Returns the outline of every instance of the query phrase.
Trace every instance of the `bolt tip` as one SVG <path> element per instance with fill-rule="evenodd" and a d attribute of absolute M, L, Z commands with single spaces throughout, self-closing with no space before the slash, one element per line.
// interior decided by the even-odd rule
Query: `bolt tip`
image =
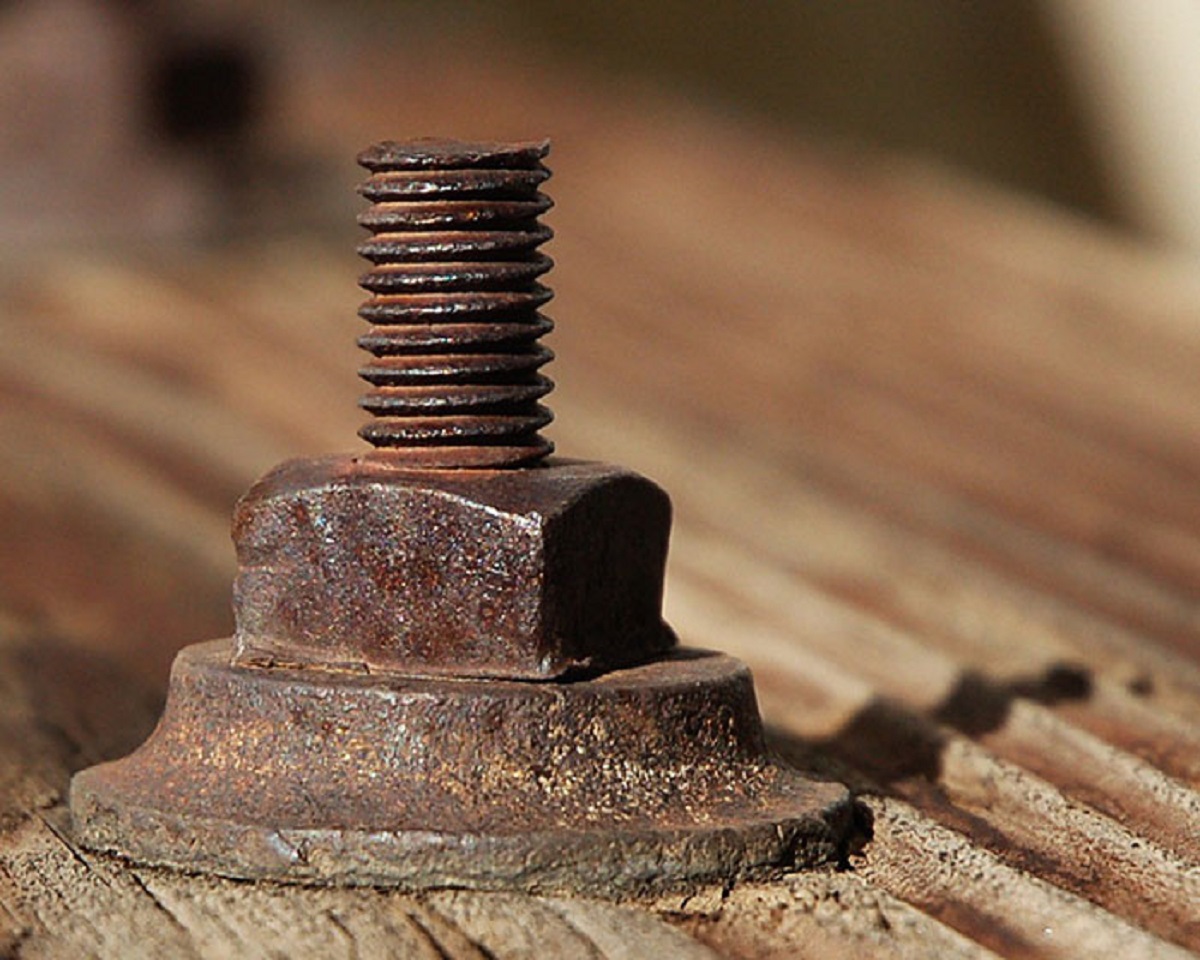
<path fill-rule="evenodd" d="M 399 141 L 388 140 L 372 145 L 358 155 L 357 162 L 370 171 L 395 170 L 526 168 L 536 168 L 549 151 L 551 142 L 547 139 L 509 142 L 489 141 L 466 141 L 442 138 L 419 138 Z"/>

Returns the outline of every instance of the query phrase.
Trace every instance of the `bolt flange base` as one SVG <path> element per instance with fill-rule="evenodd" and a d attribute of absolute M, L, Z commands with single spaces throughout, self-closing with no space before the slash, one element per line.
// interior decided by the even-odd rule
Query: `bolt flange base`
<path fill-rule="evenodd" d="M 236 877 L 315 883 L 621 893 L 769 875 L 835 858 L 851 828 L 851 804 L 844 786 L 813 781 L 767 757 L 749 670 L 722 654 L 683 649 L 650 663 L 571 683 L 377 678 L 316 671 L 232 666 L 229 640 L 188 647 L 176 660 L 165 715 L 151 738 L 131 756 L 77 774 L 69 800 L 78 838 L 88 847 L 119 853 L 137 861 Z"/>

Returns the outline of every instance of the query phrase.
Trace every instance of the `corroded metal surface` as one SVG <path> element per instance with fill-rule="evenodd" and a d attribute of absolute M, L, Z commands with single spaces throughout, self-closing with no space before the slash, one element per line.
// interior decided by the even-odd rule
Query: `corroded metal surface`
<path fill-rule="evenodd" d="M 660 616 L 671 506 L 665 492 L 633 472 L 604 464 L 552 459 L 539 467 L 516 471 L 399 471 L 351 456 L 283 463 L 252 487 L 235 509 L 234 532 L 240 567 L 234 589 L 238 663 L 316 664 L 364 672 L 547 679 L 583 669 L 594 670 L 645 660 L 671 647 L 675 638 Z"/>
<path fill-rule="evenodd" d="M 373 173 L 363 191 L 376 202 L 362 220 L 376 235 L 362 250 L 377 266 L 363 282 L 375 294 L 360 313 L 375 324 L 363 344 L 377 357 L 362 375 L 376 387 L 362 404 L 378 418 L 361 433 L 380 451 L 283 463 L 254 485 L 235 510 L 235 639 L 187 648 L 176 661 L 165 715 L 151 739 L 130 757 L 77 774 L 71 793 L 72 816 L 81 842 L 145 862 L 245 877 L 331 883 L 626 892 L 767 875 L 844 856 L 854 817 L 845 787 L 812 782 L 769 758 L 747 668 L 719 654 L 680 649 L 660 616 L 671 507 L 665 492 L 637 474 L 603 464 L 544 458 L 551 448 L 536 432 L 550 417 L 537 401 L 551 386 L 537 371 L 550 355 L 534 342 L 549 326 L 536 310 L 550 295 L 535 279 L 550 263 L 535 248 L 550 234 L 537 224 L 547 144 L 486 145 L 420 141 L 374 147 L 359 158 Z"/>
<path fill-rule="evenodd" d="M 118 850 L 138 860 L 241 877 L 358 884 L 632 892 L 711 879 L 762 876 L 836 859 L 850 826 L 851 806 L 844 786 L 813 782 L 767 759 L 750 676 L 744 665 L 723 655 L 692 650 L 569 685 L 492 681 L 397 679 L 385 682 L 329 673 L 231 667 L 228 640 L 190 647 L 175 663 L 167 711 L 153 737 L 128 759 L 87 770 L 73 784 L 72 801 L 82 841 L 93 847 Z"/>
<path fill-rule="evenodd" d="M 361 154 L 358 161 L 371 172 L 359 190 L 372 204 L 358 219 L 373 234 L 358 250 L 373 266 L 359 283 L 371 294 L 358 313 L 373 326 L 358 342 L 374 358 L 359 373 L 372 387 L 359 404 L 375 417 L 359 431 L 385 461 L 421 468 L 502 467 L 534 463 L 554 448 L 538 433 L 553 417 L 539 402 L 554 385 L 538 372 L 553 355 L 536 341 L 553 327 L 538 311 L 553 295 L 538 279 L 552 264 L 538 249 L 553 234 L 537 220 L 553 204 L 538 188 L 550 173 L 540 162 L 550 148 L 546 141 L 510 144 L 468 144 L 451 141 L 423 140 L 378 145 Z"/>

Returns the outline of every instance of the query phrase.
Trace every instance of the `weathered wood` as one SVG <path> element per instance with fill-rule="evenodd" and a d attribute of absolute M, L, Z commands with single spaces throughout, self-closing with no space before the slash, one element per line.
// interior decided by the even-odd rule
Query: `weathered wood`
<path fill-rule="evenodd" d="M 1200 515 L 1195 489 L 1200 470 L 1200 287 L 1193 270 L 1045 210 L 914 168 L 840 161 L 674 105 L 538 84 L 542 74 L 443 52 L 432 84 L 422 54 L 361 61 L 361 73 L 313 79 L 328 95 L 295 102 L 287 120 L 296 139 L 346 154 L 384 133 L 441 128 L 452 111 L 464 128 L 558 130 L 555 229 L 555 439 L 563 453 L 623 462 L 662 482 L 678 506 L 667 614 L 687 642 L 728 650 L 750 662 L 778 749 L 794 762 L 858 787 L 871 833 L 843 870 L 642 903 L 252 885 L 132 867 L 76 848 L 61 803 L 70 772 L 135 745 L 155 721 L 167 665 L 180 645 L 228 632 L 229 509 L 242 488 L 280 458 L 353 448 L 356 289 L 352 234 L 185 253 L 83 251 L 11 265 L 0 283 L 0 534 L 0 955 L 47 956 L 682 956 L 1178 956 L 1200 949 Z M 407 79 L 415 95 L 390 96 Z"/>

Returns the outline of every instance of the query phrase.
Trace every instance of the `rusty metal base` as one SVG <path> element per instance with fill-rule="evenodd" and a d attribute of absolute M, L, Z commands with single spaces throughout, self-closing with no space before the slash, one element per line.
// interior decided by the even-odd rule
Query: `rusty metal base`
<path fill-rule="evenodd" d="M 807 778 L 768 759 L 750 676 L 744 665 L 726 655 L 684 649 L 655 662 L 572 683 L 382 678 L 299 670 L 234 667 L 229 640 L 188 647 L 176 660 L 165 714 L 151 738 L 131 756 L 77 774 L 69 798 L 77 836 L 88 847 L 122 854 L 136 861 L 246 878 L 318 883 L 620 893 L 760 876 L 828 861 L 836 855 L 852 825 L 847 789 Z"/>

